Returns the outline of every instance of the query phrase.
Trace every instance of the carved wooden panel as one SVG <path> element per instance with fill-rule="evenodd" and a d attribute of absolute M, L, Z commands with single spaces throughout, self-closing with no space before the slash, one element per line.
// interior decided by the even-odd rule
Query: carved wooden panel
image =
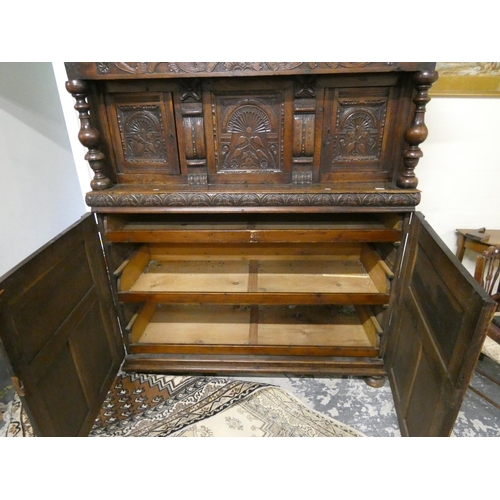
<path fill-rule="evenodd" d="M 227 183 L 240 182 L 261 182 L 267 180 L 281 180 L 288 179 L 291 165 L 292 140 L 290 123 L 292 119 L 291 94 L 292 90 L 290 81 L 285 85 L 281 82 L 272 89 L 248 90 L 244 87 L 227 83 L 205 92 L 205 112 L 211 116 L 205 116 L 206 124 L 211 123 L 211 129 L 206 125 L 207 143 L 209 151 L 209 171 L 214 181 Z M 234 90 L 227 89 L 228 86 Z"/>
<path fill-rule="evenodd" d="M 250 76 L 259 76 L 282 74 L 314 74 L 380 72 L 405 71 L 433 70 L 436 63 L 364 62 L 88 62 L 72 63 L 66 63 L 66 68 L 70 79 L 109 78 L 138 78 L 208 76 L 235 76 L 239 75 Z"/>
<path fill-rule="evenodd" d="M 160 181 L 166 176 L 179 173 L 179 164 L 173 108 L 171 93 L 131 93 L 127 94 L 112 94 L 107 96 L 107 110 L 111 131 L 117 176 L 120 182 L 153 182 Z"/>
<path fill-rule="evenodd" d="M 148 105 L 138 106 L 122 105 L 116 107 L 117 116 L 123 154 L 126 162 L 139 164 L 144 163 L 156 163 L 167 164 L 167 152 L 164 138 L 165 132 L 162 125 L 162 119 L 160 105 Z"/>
<path fill-rule="evenodd" d="M 324 97 L 325 109 L 322 131 L 321 173 L 323 180 L 348 180 L 352 181 L 377 180 L 388 180 L 390 167 L 384 146 L 390 134 L 391 125 L 388 120 L 391 98 L 391 87 L 361 87 L 359 88 L 326 88 Z"/>

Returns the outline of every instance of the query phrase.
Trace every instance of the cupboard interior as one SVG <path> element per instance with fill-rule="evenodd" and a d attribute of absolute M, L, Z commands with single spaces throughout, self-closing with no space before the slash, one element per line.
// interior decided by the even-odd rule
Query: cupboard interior
<path fill-rule="evenodd" d="M 144 352 L 144 345 L 154 345 L 161 344 L 170 345 L 170 349 L 160 350 L 156 352 L 182 352 L 182 346 L 210 347 L 210 353 L 239 353 L 258 352 L 251 347 L 259 348 L 259 354 L 277 354 L 283 352 L 294 354 L 292 347 L 303 347 L 307 350 L 297 350 L 296 354 L 323 355 L 342 355 L 341 351 L 334 351 L 337 347 L 359 348 L 359 355 L 372 356 L 376 354 L 382 330 L 379 321 L 369 306 L 324 305 L 320 306 L 300 305 L 264 306 L 260 305 L 242 306 L 238 305 L 186 304 L 165 304 L 147 303 L 142 305 L 138 313 L 132 320 L 128 329 L 132 352 Z"/>
<path fill-rule="evenodd" d="M 281 303 L 285 297 L 301 294 L 300 300 L 307 300 L 306 295 L 312 294 L 311 300 L 315 302 L 322 299 L 328 301 L 331 295 L 346 302 L 345 296 L 352 295 L 354 300 L 367 300 L 385 304 L 388 297 L 393 272 L 374 247 L 369 244 L 312 243 L 308 244 L 241 244 L 237 245 L 211 244 L 188 245 L 184 244 L 145 244 L 135 251 L 121 269 L 118 290 L 122 299 L 131 301 L 135 293 L 139 296 L 172 293 L 198 295 L 192 299 L 207 301 L 223 293 L 219 300 L 226 302 L 234 295 L 239 296 L 238 301 L 245 300 L 244 295 L 256 295 L 264 302 Z"/>
<path fill-rule="evenodd" d="M 288 217 L 269 215 L 228 217 L 222 214 L 205 219 L 199 216 L 108 216 L 105 222 L 105 236 L 114 257 L 117 297 L 124 308 L 131 352 L 188 352 L 325 355 L 376 356 L 383 332 L 383 316 L 389 302 L 395 258 L 401 236 L 401 221 L 397 215 L 324 214 Z M 120 262 L 115 256 L 126 255 Z"/>

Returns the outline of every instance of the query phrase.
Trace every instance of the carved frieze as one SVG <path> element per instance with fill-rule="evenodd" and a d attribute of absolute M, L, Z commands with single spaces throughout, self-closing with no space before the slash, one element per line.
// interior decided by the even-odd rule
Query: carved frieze
<path fill-rule="evenodd" d="M 360 68 L 379 63 L 359 62 L 352 63 L 344 62 L 257 62 L 138 62 L 134 63 L 120 62 L 108 63 L 95 63 L 96 73 L 105 74 L 112 72 L 122 72 L 137 75 L 160 73 L 168 72 L 173 73 L 186 73 L 190 74 L 209 73 L 257 72 L 270 71 L 288 71 L 300 68 L 312 70 L 313 69 L 328 68 L 332 69 L 341 68 L 351 69 Z M 395 63 L 382 63 L 389 66 Z"/>
<path fill-rule="evenodd" d="M 181 192 L 149 194 L 145 193 L 124 194 L 109 192 L 92 192 L 87 194 L 86 200 L 88 205 L 95 208 L 128 207 L 211 207 L 233 207 L 237 206 L 248 207 L 289 207 L 293 206 L 302 207 L 310 206 L 315 207 L 321 206 L 330 207 L 415 207 L 420 201 L 420 193 L 416 192 L 408 193 L 315 193 L 311 194 L 305 193 L 242 193 L 220 192 Z"/>
<path fill-rule="evenodd" d="M 65 64 L 69 78 L 95 78 L 99 79 L 124 78 L 172 77 L 213 76 L 236 75 L 234 76 L 285 74 L 323 74 L 377 72 L 434 70 L 435 63 L 364 62 L 86 62 L 74 62 Z"/>

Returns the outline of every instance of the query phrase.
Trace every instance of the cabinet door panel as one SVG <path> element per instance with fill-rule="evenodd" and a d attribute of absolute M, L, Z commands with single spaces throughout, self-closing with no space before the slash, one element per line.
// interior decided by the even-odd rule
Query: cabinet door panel
<path fill-rule="evenodd" d="M 36 433 L 41 436 L 74 436 L 87 434 L 124 357 L 123 346 L 114 310 L 102 252 L 93 216 L 87 216 L 20 265 L 0 282 L 0 336 L 14 376 L 18 378 L 22 387 L 19 391 Z"/>
<path fill-rule="evenodd" d="M 414 436 L 445 436 L 450 434 L 459 410 L 482 345 L 487 327 L 493 313 L 494 303 L 452 254 L 420 214 L 412 214 L 405 253 L 396 290 L 398 297 L 390 321 L 387 350 L 385 360 L 393 392 L 402 434 Z"/>

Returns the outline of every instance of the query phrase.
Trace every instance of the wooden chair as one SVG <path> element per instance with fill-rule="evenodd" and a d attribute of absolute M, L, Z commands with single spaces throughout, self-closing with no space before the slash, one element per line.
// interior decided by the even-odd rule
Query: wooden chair
<path fill-rule="evenodd" d="M 487 335 L 500 344 L 500 245 L 495 245 L 490 247 L 477 257 L 474 277 L 483 287 L 490 296 L 498 302 L 497 310 Z"/>
<path fill-rule="evenodd" d="M 487 356 L 500 364 L 500 245 L 493 245 L 477 257 L 474 276 L 475 278 L 492 298 L 498 302 L 497 309 L 492 322 L 490 326 L 481 352 L 480 359 Z M 475 372 L 485 377 L 494 383 L 500 386 L 500 381 L 483 370 L 476 366 Z M 500 409 L 500 405 L 489 398 L 482 392 L 470 385 L 469 388 L 474 392 L 482 397 L 498 409 Z"/>

